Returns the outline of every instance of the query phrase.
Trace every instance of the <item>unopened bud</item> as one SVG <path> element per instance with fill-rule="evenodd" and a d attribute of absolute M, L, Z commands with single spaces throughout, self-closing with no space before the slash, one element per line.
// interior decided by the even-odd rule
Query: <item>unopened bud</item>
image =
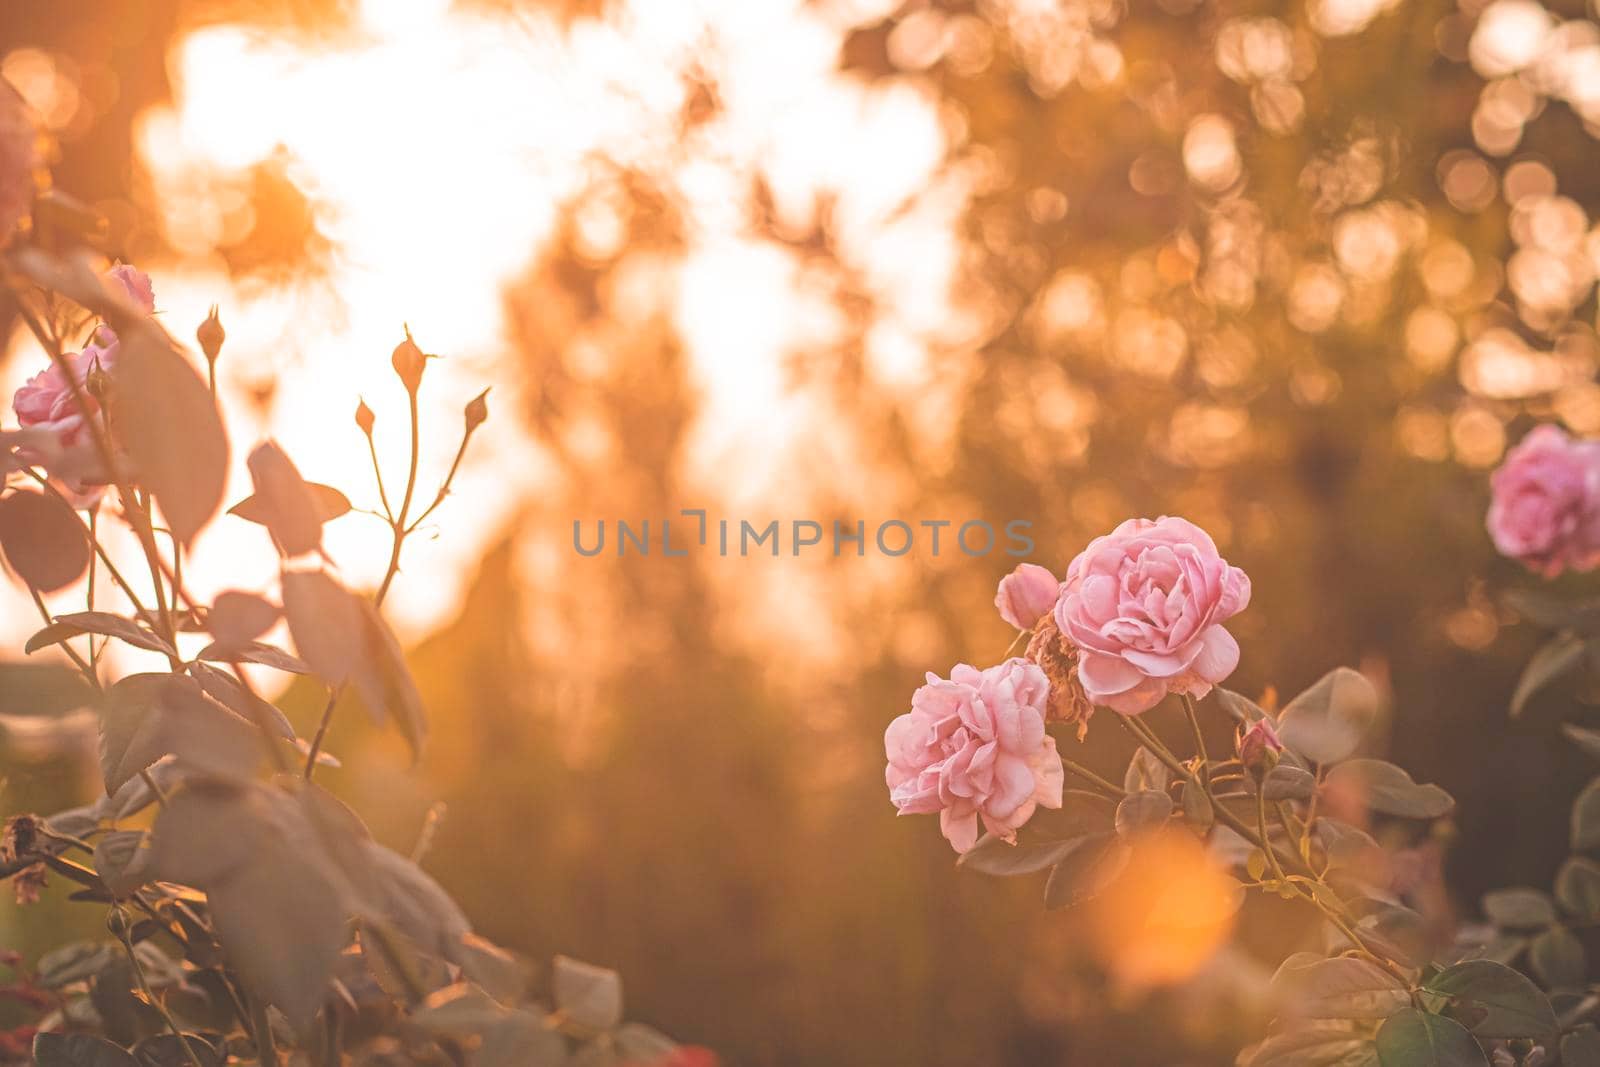
<path fill-rule="evenodd" d="M 489 389 L 486 389 L 475 397 L 467 404 L 464 412 L 466 433 L 470 434 L 488 418 L 488 411 L 486 400 Z"/>
<path fill-rule="evenodd" d="M 226 334 L 220 322 L 217 305 L 212 305 L 208 315 L 197 328 L 196 337 L 207 360 L 213 362 L 217 359 L 225 339 Z"/>
<path fill-rule="evenodd" d="M 84 379 L 84 387 L 89 396 L 99 403 L 104 404 L 109 393 L 110 385 L 109 376 L 96 357 L 92 361 Z"/>
<path fill-rule="evenodd" d="M 375 421 L 375 416 L 371 409 L 366 405 L 364 399 L 358 401 L 358 406 L 355 413 L 355 421 L 364 434 L 370 437 L 373 432 Z"/>
<path fill-rule="evenodd" d="M 409 331 L 406 326 L 406 338 L 392 352 L 392 366 L 408 391 L 414 394 L 419 390 L 426 358 L 424 354 L 415 343 Z"/>
<path fill-rule="evenodd" d="M 1262 717 L 1238 735 L 1236 743 L 1237 754 L 1246 771 L 1259 781 L 1277 764 L 1284 747 L 1278 736 L 1272 720 Z"/>

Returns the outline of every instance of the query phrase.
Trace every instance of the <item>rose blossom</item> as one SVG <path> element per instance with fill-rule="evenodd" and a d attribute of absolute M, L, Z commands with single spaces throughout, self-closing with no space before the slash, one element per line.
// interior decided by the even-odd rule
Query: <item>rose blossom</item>
<path fill-rule="evenodd" d="M 995 598 L 995 605 L 1003 619 L 1018 630 L 1030 630 L 1053 609 L 1059 594 L 1060 582 L 1047 568 L 1031 563 L 1022 563 L 1000 581 Z"/>
<path fill-rule="evenodd" d="M 100 405 L 89 393 L 92 373 L 113 374 L 121 345 L 112 329 L 102 325 L 95 333 L 95 340 L 80 352 L 67 354 L 65 360 L 88 403 L 88 412 L 79 409 L 70 380 L 54 361 L 30 379 L 14 394 L 13 409 L 23 430 L 28 432 L 26 443 L 19 441 L 16 454 L 24 462 L 42 464 L 75 495 L 82 497 L 94 485 L 102 484 L 108 479 L 85 417 L 99 417 Z M 135 268 L 124 265 L 113 268 L 104 277 L 107 286 L 147 313 L 154 309 L 153 293 L 149 277 Z M 41 435 L 48 435 L 48 447 L 37 444 Z"/>
<path fill-rule="evenodd" d="M 1492 499 L 1486 525 L 1499 552 L 1550 578 L 1566 569 L 1587 570 L 1600 563 L 1600 442 L 1575 441 L 1559 428 L 1549 424 L 1536 427 L 1510 450 L 1501 466 L 1491 476 Z"/>
<path fill-rule="evenodd" d="M 1054 616 L 1062 635 L 1078 650 L 1078 676 L 1089 699 L 1123 714 L 1138 714 L 1155 706 L 1169 691 L 1202 697 L 1232 672 L 1240 658 L 1238 644 L 1220 624 L 1248 606 L 1251 588 L 1247 575 L 1221 558 L 1211 538 L 1197 526 L 1179 517 L 1135 519 L 1122 523 L 1112 533 L 1095 539 L 1069 566 Z"/>
<path fill-rule="evenodd" d="M 115 294 L 123 298 L 135 308 L 147 316 L 154 314 L 155 304 L 152 283 L 146 273 L 128 264 L 120 264 L 107 271 L 103 277 L 108 289 Z"/>
<path fill-rule="evenodd" d="M 911 711 L 896 718 L 885 733 L 886 780 L 899 814 L 940 814 L 941 831 L 957 852 L 966 852 L 977 842 L 979 817 L 989 832 L 1010 841 L 1039 805 L 1060 808 L 1065 778 L 1054 740 L 1044 732 L 1044 717 L 1049 685 L 1041 668 L 1025 660 L 1014 658 L 982 671 L 965 664 L 956 666 L 947 681 L 929 672 L 926 684 L 914 693 Z"/>

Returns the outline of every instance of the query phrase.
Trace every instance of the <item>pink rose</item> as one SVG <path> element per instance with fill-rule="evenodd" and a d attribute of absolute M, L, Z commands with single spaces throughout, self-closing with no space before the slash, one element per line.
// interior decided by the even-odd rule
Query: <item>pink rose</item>
<path fill-rule="evenodd" d="M 108 289 L 114 294 L 124 299 L 135 308 L 147 316 L 154 315 L 155 305 L 152 283 L 147 274 L 137 268 L 127 264 L 120 264 L 110 269 L 103 277 Z"/>
<path fill-rule="evenodd" d="M 1540 425 L 1525 436 L 1491 477 L 1492 499 L 1486 523 L 1497 550 L 1547 577 L 1554 577 L 1566 569 L 1591 570 L 1600 560 L 1600 441 L 1575 441 L 1555 425 Z"/>
<path fill-rule="evenodd" d="M 885 732 L 886 780 L 899 814 L 940 814 L 941 831 L 957 852 L 967 852 L 977 841 L 979 816 L 989 832 L 1011 841 L 1039 805 L 1060 808 L 1065 778 L 1053 738 L 1045 734 L 1044 719 L 1049 686 L 1042 669 L 1026 660 L 1015 658 L 982 671 L 964 664 L 955 667 L 948 681 L 929 672 L 926 684 L 914 693 L 911 711 L 896 718 Z"/>
<path fill-rule="evenodd" d="M 1201 698 L 1235 669 L 1239 656 L 1238 644 L 1220 624 L 1248 606 L 1251 588 L 1248 576 L 1222 559 L 1209 535 L 1183 518 L 1164 517 L 1157 520 L 1135 519 L 1122 523 L 1111 534 L 1094 539 L 1070 564 L 1054 614 L 1059 631 L 1079 650 L 1078 676 L 1090 701 L 1130 716 L 1151 709 L 1171 691 Z"/>
<path fill-rule="evenodd" d="M 1060 589 L 1060 581 L 1047 569 L 1036 564 L 1022 563 L 1000 581 L 995 598 L 995 604 L 1002 618 L 1019 630 L 1030 630 L 1054 608 Z"/>
<path fill-rule="evenodd" d="M 80 410 L 67 377 L 54 362 L 28 380 L 14 395 L 13 408 L 24 435 L 7 440 L 16 461 L 44 466 L 76 502 L 90 503 L 109 478 L 85 419 L 100 416 L 99 403 L 89 394 L 91 372 L 113 375 L 121 344 L 110 326 L 97 327 L 92 344 L 65 358 L 80 388 L 84 390 L 88 411 Z M 113 267 L 102 276 L 108 290 L 147 315 L 154 311 L 153 287 L 146 273 L 126 264 Z"/>
<path fill-rule="evenodd" d="M 83 412 L 77 404 L 70 383 L 57 364 L 53 363 L 32 377 L 14 394 L 13 407 L 22 430 L 30 433 L 16 453 L 26 463 L 43 465 L 76 494 L 83 495 L 89 485 L 104 483 L 110 476 L 105 472 Z M 98 417 L 100 406 L 88 392 L 89 375 L 94 369 L 110 374 L 115 362 L 116 344 L 107 349 L 92 344 L 79 353 L 66 356 L 79 386 L 84 389 L 90 416 Z"/>

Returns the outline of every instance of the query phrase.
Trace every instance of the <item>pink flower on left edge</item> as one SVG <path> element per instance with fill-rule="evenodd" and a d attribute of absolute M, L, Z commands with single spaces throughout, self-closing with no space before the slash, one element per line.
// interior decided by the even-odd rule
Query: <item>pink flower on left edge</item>
<path fill-rule="evenodd" d="M 103 325 L 95 331 L 94 341 L 79 352 L 66 355 L 66 361 L 86 402 L 87 411 L 79 406 L 71 380 L 54 361 L 29 379 L 13 396 L 13 409 L 24 434 L 16 440 L 15 453 L 20 461 L 43 466 L 69 493 L 87 502 L 109 478 L 86 420 L 100 417 L 100 404 L 92 394 L 91 377 L 97 373 L 110 378 L 115 372 L 121 345 L 112 328 Z M 147 315 L 154 309 L 153 290 L 148 276 L 134 267 L 119 264 L 103 276 L 108 287 Z"/>
<path fill-rule="evenodd" d="M 896 718 L 885 731 L 886 779 L 893 802 L 901 814 L 939 814 L 942 833 L 958 853 L 965 853 L 977 842 L 980 819 L 989 832 L 1010 841 L 1038 807 L 1060 808 L 1065 777 L 1053 738 L 1045 733 L 1044 722 L 1049 683 L 1039 666 L 1015 657 L 983 671 L 961 663 L 946 680 L 929 672 L 926 684 L 914 693 L 911 711 Z"/>
<path fill-rule="evenodd" d="M 1183 518 L 1164 517 L 1157 520 L 1135 519 L 1124 522 L 1111 533 L 1095 539 L 1069 566 L 1054 616 L 1062 635 L 1079 651 L 1078 677 L 1090 701 L 1132 716 L 1151 709 L 1171 691 L 1202 697 L 1234 671 L 1240 655 L 1237 643 L 1221 624 L 1248 606 L 1251 588 L 1247 575 L 1221 558 L 1210 536 Z"/>
<path fill-rule="evenodd" d="M 1567 569 L 1586 571 L 1600 563 L 1600 442 L 1572 440 L 1562 429 L 1549 424 L 1536 427 L 1509 451 L 1502 465 L 1491 475 L 1492 500 L 1486 522 L 1493 541 L 1501 554 L 1518 560 L 1545 577 L 1554 577 Z"/>
<path fill-rule="evenodd" d="M 1031 630 L 1053 610 L 1060 591 L 1060 582 L 1047 568 L 1031 563 L 1022 563 L 1000 581 L 995 598 L 995 605 L 1003 619 L 1018 630 Z"/>

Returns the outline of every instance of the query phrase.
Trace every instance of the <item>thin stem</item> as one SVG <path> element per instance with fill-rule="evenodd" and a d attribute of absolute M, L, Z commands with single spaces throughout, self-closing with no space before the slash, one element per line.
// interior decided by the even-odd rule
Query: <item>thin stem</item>
<path fill-rule="evenodd" d="M 202 1067 L 200 1060 L 176 1021 L 162 1001 L 157 999 L 154 994 L 135 951 L 131 939 L 124 928 L 121 940 L 140 988 L 147 1000 L 159 1012 L 167 1026 L 177 1038 L 186 1055 L 191 1067 Z"/>
<path fill-rule="evenodd" d="M 95 611 L 95 602 L 98 555 L 91 549 L 87 573 L 86 610 Z M 89 541 L 92 545 L 97 542 L 97 524 L 98 506 L 88 511 L 87 525 Z M 93 634 L 88 634 L 89 664 L 92 670 L 97 666 L 98 655 Z M 104 648 L 103 642 L 100 649 Z"/>
<path fill-rule="evenodd" d="M 381 465 L 376 452 L 373 436 L 369 432 L 366 436 L 369 447 L 369 452 L 385 517 L 393 524 L 394 516 L 387 495 L 382 474 Z"/>
<path fill-rule="evenodd" d="M 1199 764 L 1198 771 L 1200 780 L 1203 786 L 1209 787 L 1210 783 L 1209 761 L 1202 731 L 1194 701 L 1188 694 L 1180 694 L 1181 701 L 1193 733 Z"/>
<path fill-rule="evenodd" d="M 414 532 L 429 515 L 441 504 L 448 494 L 450 487 L 463 459 L 472 434 L 469 429 L 464 435 L 449 470 L 434 499 L 426 508 L 407 528 L 407 534 Z"/>
<path fill-rule="evenodd" d="M 418 399 L 416 391 L 408 391 L 411 434 L 410 455 L 407 482 L 400 509 L 395 518 L 393 526 L 393 543 L 389 563 L 383 580 L 375 597 L 375 603 L 381 605 L 394 578 L 398 572 L 401 552 L 407 532 L 406 522 L 416 486 L 419 456 L 420 436 Z"/>
<path fill-rule="evenodd" d="M 1061 763 L 1066 770 L 1095 785 L 1112 797 L 1119 798 L 1126 796 L 1126 791 L 1107 780 L 1085 767 L 1073 761 L 1062 758 Z"/>
<path fill-rule="evenodd" d="M 166 809 L 168 800 L 167 795 L 156 781 L 147 767 L 139 772 L 141 778 L 154 795 L 160 808 Z"/>
<path fill-rule="evenodd" d="M 313 776 L 315 767 L 331 722 L 334 710 L 343 691 L 343 684 L 330 690 L 329 698 L 323 712 L 317 729 L 308 750 L 303 773 L 304 779 L 309 782 Z"/>

